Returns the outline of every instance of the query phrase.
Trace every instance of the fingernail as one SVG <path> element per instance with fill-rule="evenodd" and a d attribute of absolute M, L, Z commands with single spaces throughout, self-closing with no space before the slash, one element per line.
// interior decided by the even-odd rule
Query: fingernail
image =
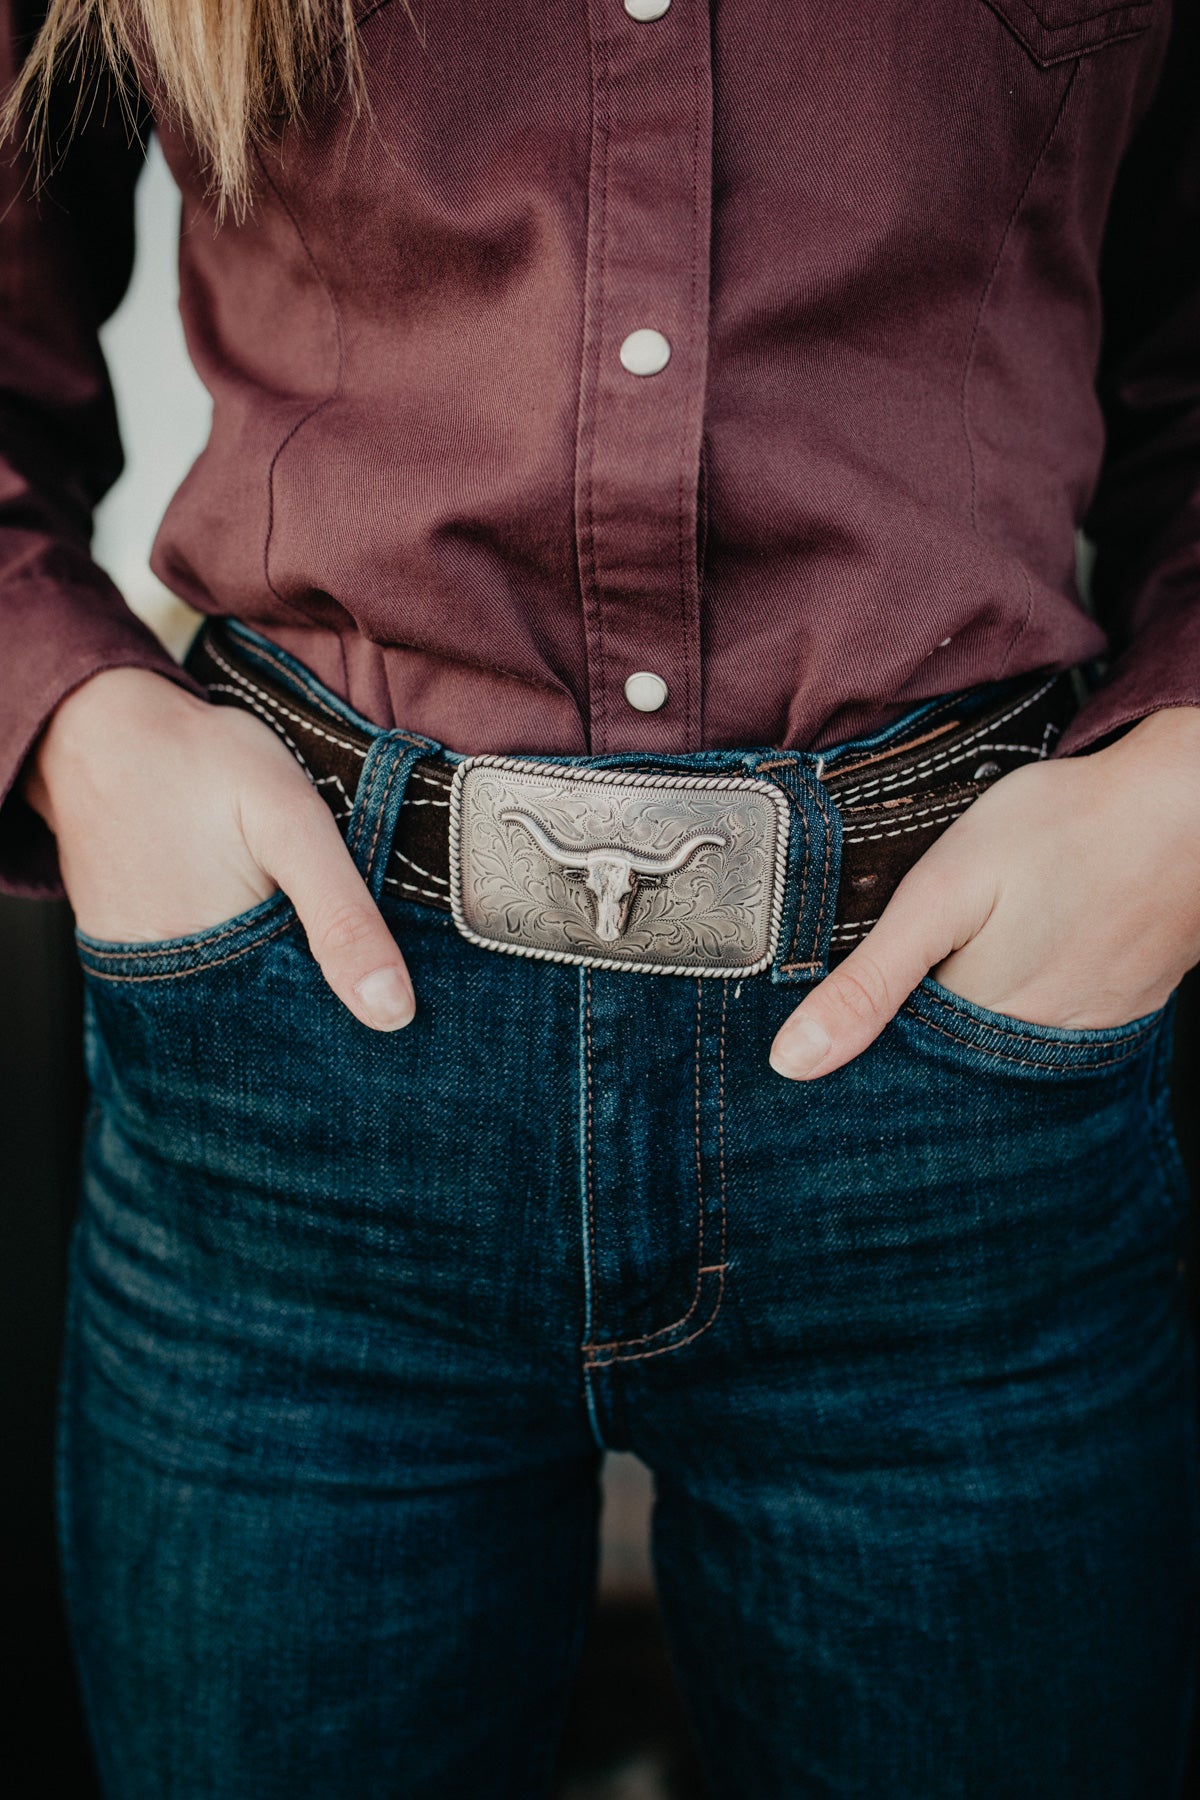
<path fill-rule="evenodd" d="M 409 1023 L 415 1012 L 414 1001 L 395 964 L 371 972 L 357 984 L 355 991 L 367 1014 L 370 1024 L 381 1030 L 395 1030 Z"/>
<path fill-rule="evenodd" d="M 772 1068 L 779 1074 L 793 1079 L 805 1077 L 814 1070 L 831 1048 L 832 1040 L 828 1032 L 814 1020 L 799 1017 L 783 1031 L 772 1046 L 769 1059 Z"/>

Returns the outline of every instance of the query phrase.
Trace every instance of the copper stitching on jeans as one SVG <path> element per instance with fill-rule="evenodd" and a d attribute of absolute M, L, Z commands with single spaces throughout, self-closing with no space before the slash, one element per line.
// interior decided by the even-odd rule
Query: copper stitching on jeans
<path fill-rule="evenodd" d="M 373 867 L 375 853 L 391 789 L 405 760 L 403 756 L 395 758 L 382 795 L 379 801 L 374 831 L 367 854 L 367 872 Z M 356 836 L 356 848 L 361 839 L 362 833 L 361 828 Z"/>
<path fill-rule="evenodd" d="M 1029 1032 L 976 1019 L 968 1010 L 926 990 L 924 997 L 929 1004 L 936 1006 L 977 1027 L 1024 1042 L 1030 1042 Z M 1113 1036 L 1088 1039 L 1086 1047 L 1100 1048 L 1136 1042 L 1155 1029 L 1155 1020 L 1150 1021 L 1128 1036 L 1123 1032 Z M 1072 1040 L 1057 1040 L 1066 1043 L 1067 1047 L 1072 1047 Z"/>
<path fill-rule="evenodd" d="M 933 1022 L 907 1003 L 903 1009 L 925 1026 L 956 1043 L 987 1058 L 1005 1061 L 1054 1073 L 1085 1071 L 1101 1071 L 1115 1067 L 1136 1053 L 1142 1046 L 1146 1033 L 1139 1034 L 1121 1054 L 1098 1061 L 1086 1062 L 1073 1059 L 1065 1064 L 1015 1056 L 1009 1052 L 985 1048 L 974 1041 Z M 1073 1048 L 1068 1044 L 1047 1040 L 1048 1047 Z"/>
<path fill-rule="evenodd" d="M 177 938 L 160 940 L 155 944 L 127 949 L 104 947 L 92 949 L 88 943 L 80 942 L 80 952 L 90 956 L 119 960 L 165 955 L 181 955 L 203 938 L 205 943 L 215 944 L 230 936 L 253 927 L 243 923 L 232 922 L 217 930 L 211 938 L 204 932 L 178 934 Z M 277 888 L 276 893 L 255 904 L 265 906 L 269 901 L 277 898 L 284 890 Z M 181 947 L 173 952 L 168 946 L 176 942 Z M 81 939 L 89 934 L 80 934 Z"/>
<path fill-rule="evenodd" d="M 620 1353 L 591 1360 L 588 1366 L 592 1368 L 602 1368 L 623 1362 L 647 1359 L 654 1356 L 674 1352 L 692 1342 L 710 1328 L 719 1313 L 723 1298 L 726 1271 L 724 1266 L 714 1266 L 701 1272 L 707 1274 L 715 1273 L 718 1277 L 717 1295 L 710 1316 L 686 1337 L 650 1350 L 639 1351 L 626 1355 Z"/>
<path fill-rule="evenodd" d="M 814 932 L 815 941 L 819 944 L 823 923 L 828 887 L 828 878 L 831 855 L 832 835 L 830 818 L 822 789 L 818 785 L 815 796 L 825 828 L 825 855 L 822 886 L 817 919 Z M 805 892 L 809 839 L 806 819 L 806 858 L 800 882 L 800 894 L 793 938 L 788 950 L 789 961 L 780 966 L 787 971 L 812 964 L 801 964 L 794 961 L 800 931 L 805 916 Z M 801 808 L 801 817 L 805 816 Z"/>
<path fill-rule="evenodd" d="M 593 1089 L 592 1085 L 591 976 L 590 968 L 585 968 L 585 1070 L 586 1092 L 586 1145 L 585 1150 L 587 1222 L 588 1242 L 587 1247 L 590 1281 L 593 1295 L 597 1286 L 597 1272 L 595 1248 L 593 1149 L 594 1142 Z M 590 1346 L 586 1344 L 582 1347 L 586 1353 Z"/>
<path fill-rule="evenodd" d="M 590 1367 L 602 1367 L 617 1362 L 638 1360 L 675 1350 L 692 1341 L 712 1325 L 721 1307 L 724 1289 L 725 1268 L 724 1071 L 724 1028 L 727 988 L 722 988 L 722 1014 L 719 1097 L 720 1159 L 721 1260 L 715 1264 L 705 1264 L 706 1223 L 703 1194 L 700 1124 L 701 1064 L 701 1009 L 703 982 L 697 978 L 697 1021 L 695 1099 L 695 1132 L 698 1226 L 697 1276 L 695 1291 L 687 1312 L 671 1324 L 640 1336 L 585 1345 Z M 657 1339 L 670 1336 L 685 1326 L 696 1310 L 703 1292 L 704 1278 L 714 1273 L 719 1277 L 716 1299 L 708 1318 L 687 1336 L 651 1349 L 626 1352 L 628 1346 L 655 1343 Z M 607 1352 L 603 1357 L 595 1352 Z"/>
<path fill-rule="evenodd" d="M 217 967 L 236 959 L 287 931 L 296 922 L 294 918 L 289 918 L 270 932 L 260 935 L 219 958 L 198 961 L 185 968 L 171 969 L 155 973 L 123 975 L 91 968 L 86 960 L 89 956 L 101 954 L 117 955 L 122 953 L 112 952 L 103 953 L 83 951 L 81 956 L 88 973 L 97 979 L 126 984 L 137 982 L 176 980 Z M 130 954 L 153 954 L 153 952 L 131 952 Z M 158 954 L 172 955 L 161 950 Z"/>

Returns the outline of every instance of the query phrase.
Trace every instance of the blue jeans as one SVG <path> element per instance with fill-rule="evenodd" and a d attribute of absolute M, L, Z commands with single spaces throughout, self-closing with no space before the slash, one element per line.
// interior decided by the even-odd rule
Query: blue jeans
<path fill-rule="evenodd" d="M 605 1446 L 633 1450 L 655 1473 L 653 1556 L 666 1629 L 714 1793 L 732 1800 L 867 1796 L 874 1800 L 1165 1800 L 1180 1792 L 1197 1652 L 1198 1496 L 1193 1360 L 1180 1262 L 1186 1189 L 1167 1111 L 1172 1007 L 1116 1030 L 1055 1030 L 988 1013 L 927 978 L 870 1050 L 817 1083 L 783 1081 L 766 1064 L 771 1038 L 815 974 L 802 955 L 740 982 L 607 971 L 497 954 L 466 942 L 448 915 L 385 891 L 381 875 L 410 743 L 377 731 L 348 839 L 410 962 L 420 1010 L 400 1034 L 370 1033 L 328 991 L 282 892 L 214 929 L 148 948 L 80 938 L 91 1093 L 61 1390 L 58 1505 L 67 1605 L 90 1729 L 109 1800 L 534 1800 L 546 1794 L 594 1586 L 598 1463 Z M 814 757 L 797 753 L 783 773 L 809 844 L 822 828 Z M 802 942 L 823 869 L 813 855 L 789 869 L 789 944 Z M 734 766 L 737 752 L 672 760 L 672 766 Z"/>

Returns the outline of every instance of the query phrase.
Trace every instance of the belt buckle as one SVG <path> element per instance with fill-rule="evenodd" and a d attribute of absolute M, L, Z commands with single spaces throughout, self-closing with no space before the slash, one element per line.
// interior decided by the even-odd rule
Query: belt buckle
<path fill-rule="evenodd" d="M 498 755 L 479 755 L 457 763 L 450 791 L 450 896 L 454 921 L 463 936 L 482 947 L 530 957 L 645 973 L 729 977 L 754 974 L 772 962 L 778 942 L 785 884 L 789 822 L 787 797 L 770 781 L 746 776 L 682 775 L 627 769 L 600 770 Z"/>

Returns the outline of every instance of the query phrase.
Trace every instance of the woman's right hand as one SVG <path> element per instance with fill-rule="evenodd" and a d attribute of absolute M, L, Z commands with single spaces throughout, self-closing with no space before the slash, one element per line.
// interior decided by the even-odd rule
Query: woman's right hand
<path fill-rule="evenodd" d="M 247 711 L 206 702 L 154 671 L 121 667 L 98 672 L 61 700 L 25 765 L 20 791 L 55 834 L 62 879 L 80 931 L 119 943 L 153 941 L 209 929 L 283 889 L 292 901 L 326 981 L 353 1014 L 372 1029 L 393 1030 L 409 1023 L 415 1009 L 412 984 L 398 947 L 343 841 L 330 808 L 272 729 Z"/>

